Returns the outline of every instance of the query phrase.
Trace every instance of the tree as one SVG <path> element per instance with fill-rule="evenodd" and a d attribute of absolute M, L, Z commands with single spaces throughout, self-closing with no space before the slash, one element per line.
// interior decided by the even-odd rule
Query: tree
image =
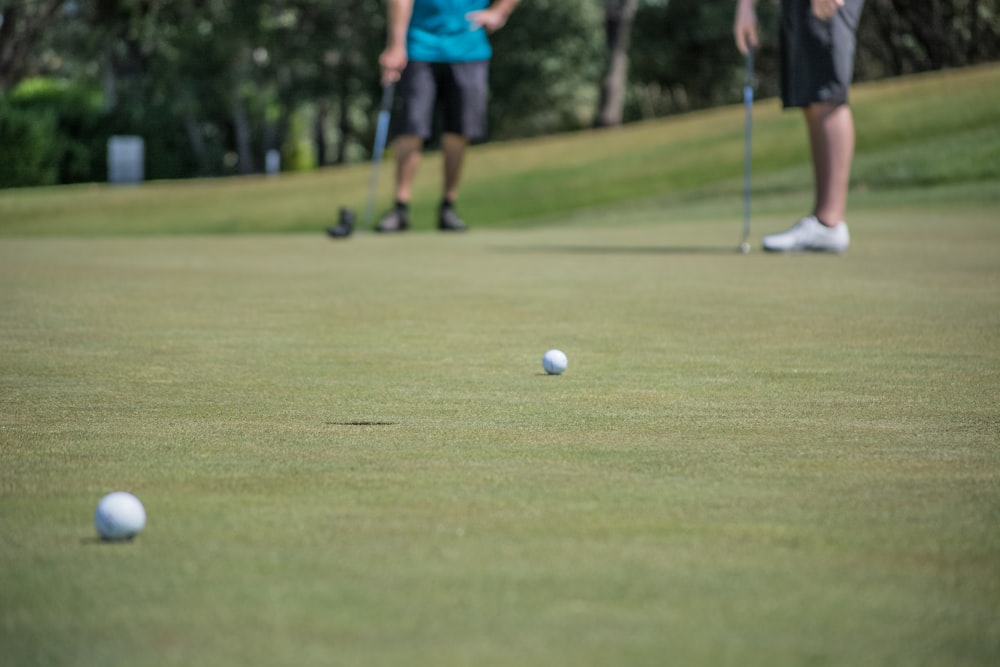
<path fill-rule="evenodd" d="M 489 121 L 491 139 L 503 139 L 532 136 L 588 127 L 592 124 L 601 71 L 602 49 L 600 34 L 602 12 L 595 0 L 529 0 L 521 3 L 512 15 L 506 27 L 493 35 L 494 58 L 491 63 Z"/>
<path fill-rule="evenodd" d="M 859 30 L 859 64 L 860 78 L 877 78 L 952 67 L 959 67 L 994 60 L 1000 57 L 1000 2 L 992 0 L 869 0 Z"/>
<path fill-rule="evenodd" d="M 80 159 L 84 151 L 58 148 L 85 146 L 95 156 L 109 133 L 135 133 L 146 137 L 149 179 L 261 172 L 266 151 L 313 143 L 312 154 L 322 166 L 369 158 L 380 91 L 377 57 L 385 41 L 385 0 L 0 0 L 0 93 L 10 114 L 5 136 L 52 137 L 51 164 L 35 165 L 45 180 L 102 180 L 97 161 Z M 731 37 L 734 0 L 530 0 L 522 3 L 505 28 L 491 37 L 496 55 L 490 68 L 489 136 L 495 140 L 539 135 L 597 125 L 605 126 L 739 101 L 742 63 Z M 858 35 L 857 76 L 858 81 L 943 67 L 957 67 L 1000 58 L 1000 0 L 868 0 Z M 778 87 L 776 2 L 757 3 L 764 41 L 756 59 L 759 98 L 776 95 Z M 53 96 L 32 96 L 32 113 L 24 113 L 26 77 L 48 76 Z M 90 100 L 83 118 L 73 104 L 66 90 Z M 12 144 L 0 142 L 0 165 L 15 158 Z"/>
<path fill-rule="evenodd" d="M 24 2 L 15 2 L 4 0 L 0 5 L 0 93 L 8 91 L 32 72 L 37 66 L 38 47 L 44 34 L 60 19 L 64 3 L 62 0 L 35 0 Z"/>
<path fill-rule="evenodd" d="M 605 74 L 602 79 L 600 101 L 595 124 L 600 127 L 618 126 L 622 123 L 625 103 L 628 74 L 628 56 L 633 22 L 638 5 L 638 0 L 605 0 L 605 37 L 607 50 Z"/>
<path fill-rule="evenodd" d="M 741 92 L 743 60 L 736 48 L 732 32 L 735 3 L 729 0 L 670 0 L 670 2 L 645 2 L 637 11 L 632 37 L 630 82 L 625 110 L 625 121 L 664 116 L 739 101 Z M 762 42 L 755 58 L 757 73 L 757 92 L 760 97 L 776 95 L 778 86 L 777 67 L 776 7 L 773 2 L 759 2 L 757 7 L 762 33 Z"/>
<path fill-rule="evenodd" d="M 383 8 L 378 0 L 179 0 L 169 3 L 151 3 L 146 0 L 101 0 L 90 17 L 108 43 L 106 59 L 115 94 L 109 94 L 121 116 L 134 121 L 153 112 L 162 118 L 173 119 L 175 136 L 182 131 L 201 174 L 261 172 L 266 151 L 285 146 L 295 114 L 310 109 L 339 111 L 339 144 L 332 153 L 342 159 L 351 143 L 359 140 L 352 134 L 368 130 L 363 123 L 354 124 L 356 111 L 371 106 L 378 77 L 374 45 L 384 41 Z M 322 145 L 315 153 L 325 155 L 327 122 L 317 111 L 318 121 L 312 125 Z"/>

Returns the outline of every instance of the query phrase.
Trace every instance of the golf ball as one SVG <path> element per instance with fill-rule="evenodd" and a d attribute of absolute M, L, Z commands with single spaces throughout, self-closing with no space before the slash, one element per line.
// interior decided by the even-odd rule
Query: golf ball
<path fill-rule="evenodd" d="M 561 351 L 557 349 L 552 349 L 545 353 L 542 361 L 544 370 L 549 374 L 556 375 L 563 373 L 566 370 L 568 362 L 566 355 Z"/>
<path fill-rule="evenodd" d="M 146 515 L 144 507 L 137 497 L 128 492 L 117 491 L 105 495 L 99 502 L 97 506 L 94 519 L 96 528 L 101 537 L 106 540 L 127 540 L 132 538 L 144 529 L 146 521 Z"/>

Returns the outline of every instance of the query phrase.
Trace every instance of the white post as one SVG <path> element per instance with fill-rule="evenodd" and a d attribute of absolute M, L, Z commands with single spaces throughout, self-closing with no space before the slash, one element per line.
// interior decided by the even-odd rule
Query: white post
<path fill-rule="evenodd" d="M 108 143 L 108 179 L 110 183 L 117 184 L 139 183 L 144 180 L 144 167 L 145 159 L 143 138 L 138 136 L 117 135 L 109 138 Z"/>
<path fill-rule="evenodd" d="M 281 156 L 279 151 L 275 149 L 271 149 L 267 151 L 265 158 L 265 170 L 268 175 L 276 175 L 280 173 L 280 168 Z"/>

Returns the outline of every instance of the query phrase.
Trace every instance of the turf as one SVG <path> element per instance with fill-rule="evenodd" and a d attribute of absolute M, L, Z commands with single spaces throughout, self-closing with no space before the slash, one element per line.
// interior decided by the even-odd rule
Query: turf
<path fill-rule="evenodd" d="M 1000 532 L 1000 420 L 1000 232 L 989 208 L 953 206 L 901 213 L 861 207 L 855 218 L 855 249 L 845 257 L 778 257 L 732 253 L 732 221 L 662 224 L 658 207 L 621 213 L 613 229 L 587 219 L 552 228 L 384 238 L 365 234 L 340 243 L 306 235 L 137 239 L 20 239 L 0 243 L 2 280 L 2 583 L 0 639 L 12 664 L 140 665 L 407 664 L 445 665 L 658 664 L 995 664 L 1000 654 Z M 147 505 L 150 525 L 133 543 L 113 545 L 96 541 L 90 515 L 101 494 L 120 487 L 137 493 Z M 551 346 L 566 350 L 571 364 L 563 376 L 545 376 L 539 358 Z"/>
<path fill-rule="evenodd" d="M 560 222 L 568 215 L 631 205 L 637 200 L 672 196 L 690 202 L 730 201 L 743 185 L 744 107 L 737 105 L 608 130 L 573 133 L 525 141 L 474 146 L 466 165 L 460 209 L 478 228 L 521 227 Z M 212 234 L 314 232 L 334 223 L 341 205 L 364 211 L 371 174 L 368 164 L 306 174 L 151 183 L 136 188 L 97 185 L 0 191 L 0 237 Z M 1000 182 L 1000 65 L 995 64 L 861 85 L 853 91 L 853 106 L 858 128 L 858 150 L 853 173 L 855 191 L 887 192 L 939 185 Z M 799 194 L 810 187 L 806 135 L 800 114 L 782 112 L 777 101 L 769 98 L 754 104 L 754 194 Z M 417 231 L 431 230 L 440 190 L 441 155 L 430 153 L 414 188 L 413 221 Z M 385 210 L 391 202 L 391 154 L 379 178 L 376 213 Z M 994 187 L 990 202 L 1000 203 L 1000 188 Z"/>
<path fill-rule="evenodd" d="M 427 233 L 333 241 L 318 234 L 209 234 L 181 219 L 167 227 L 171 202 L 221 221 L 233 200 L 208 193 L 254 191 L 244 182 L 8 193 L 0 258 L 0 637 L 4 665 L 241 665 L 996 665 L 1000 659 L 1000 231 L 997 185 L 976 166 L 959 179 L 920 149 L 888 140 L 861 160 L 850 214 L 854 244 L 847 256 L 738 255 L 741 203 L 738 178 L 648 193 L 449 236 Z M 785 226 L 809 201 L 800 173 L 780 164 L 763 170 L 755 200 L 754 235 Z M 97 541 L 91 515 L 101 495 L 117 488 L 132 491 L 147 505 L 148 527 L 130 544 Z M 991 144 L 992 132 L 972 122 L 927 137 L 927 152 Z M 559 377 L 544 375 L 540 356 L 554 346 L 567 352 L 570 369 Z M 263 182 L 280 208 L 282 188 L 312 188 L 310 177 Z M 516 155 L 551 170 L 551 152 L 524 145 Z M 155 205 L 151 221 L 113 203 L 132 199 Z M 67 227 L 69 201 L 84 209 L 94 207 L 76 227 Z M 52 216 L 19 226 L 48 204 Z"/>

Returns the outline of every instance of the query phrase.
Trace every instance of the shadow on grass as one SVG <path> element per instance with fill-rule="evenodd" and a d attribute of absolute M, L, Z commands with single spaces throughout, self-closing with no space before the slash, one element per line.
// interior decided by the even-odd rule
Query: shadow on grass
<path fill-rule="evenodd" d="M 115 540 L 102 538 L 98 536 L 93 536 L 89 537 L 85 537 L 80 540 L 81 545 L 89 545 L 93 546 L 106 545 L 116 546 L 126 544 L 134 544 L 135 540 L 134 536 L 126 539 Z"/>
<path fill-rule="evenodd" d="M 540 245 L 538 246 L 498 246 L 494 248 L 497 252 L 518 253 L 553 254 L 581 254 L 602 255 L 631 254 L 674 255 L 730 255 L 743 254 L 738 246 L 599 246 L 577 245 Z"/>
<path fill-rule="evenodd" d="M 327 421 L 325 425 L 340 426 L 366 427 L 381 426 L 391 426 L 396 425 L 396 422 L 380 421 Z"/>

